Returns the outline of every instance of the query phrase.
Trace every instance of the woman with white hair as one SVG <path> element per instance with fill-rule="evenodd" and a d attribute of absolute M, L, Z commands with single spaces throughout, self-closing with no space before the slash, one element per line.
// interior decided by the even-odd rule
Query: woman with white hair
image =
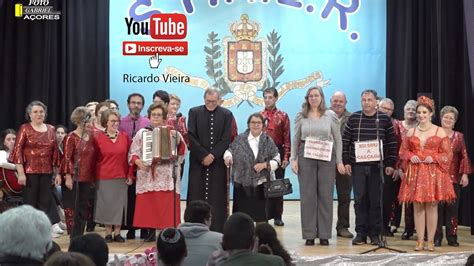
<path fill-rule="evenodd" d="M 42 265 L 45 253 L 52 247 L 51 228 L 51 224 L 48 218 L 44 212 L 39 211 L 28 205 L 22 205 L 22 206 L 10 209 L 0 215 L 0 265 L 14 264 L 21 265 Z"/>

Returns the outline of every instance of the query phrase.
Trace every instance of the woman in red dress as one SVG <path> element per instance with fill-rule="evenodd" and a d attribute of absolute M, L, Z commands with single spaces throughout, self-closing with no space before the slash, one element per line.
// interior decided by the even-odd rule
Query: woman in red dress
<path fill-rule="evenodd" d="M 165 162 L 153 161 L 149 166 L 143 161 L 142 154 L 143 132 L 151 129 L 147 128 L 143 128 L 138 131 L 133 140 L 130 150 L 129 160 L 130 164 L 134 164 L 138 167 L 136 183 L 136 202 L 133 226 L 140 228 L 162 229 L 180 224 L 180 177 L 176 181 L 176 195 L 173 191 L 174 186 L 172 174 L 173 166 L 173 162 Z M 167 111 L 164 105 L 157 103 L 153 103 L 148 109 L 148 114 L 150 121 L 150 126 L 154 128 L 161 126 L 166 126 L 166 119 Z M 186 147 L 182 137 L 178 131 L 178 164 L 176 168 L 176 177 L 179 177 L 180 169 L 179 164 L 184 158 Z M 174 215 L 173 210 L 173 200 L 176 204 L 176 220 L 173 220 Z M 176 134 L 176 130 L 171 130 L 172 137 Z M 155 241 L 155 239 L 147 239 L 150 241 Z"/>
<path fill-rule="evenodd" d="M 452 150 L 445 131 L 441 128 L 431 123 L 431 119 L 434 113 L 434 104 L 433 100 L 425 96 L 421 96 L 418 100 L 417 111 L 418 126 L 413 129 L 408 130 L 406 137 L 402 144 L 399 154 L 402 161 L 402 167 L 405 171 L 398 197 L 400 202 L 413 202 L 414 206 L 414 217 L 416 230 L 418 239 L 415 250 L 419 251 L 424 249 L 425 225 L 427 228 L 427 240 L 428 238 L 427 250 L 434 251 L 434 244 L 433 242 L 437 224 L 437 210 L 438 202 L 453 201 L 456 196 L 448 173 L 452 156 Z"/>
<path fill-rule="evenodd" d="M 65 210 L 66 217 L 67 231 L 71 235 L 71 239 L 77 236 L 83 235 L 86 221 L 91 214 L 88 208 L 88 204 L 90 197 L 95 191 L 93 186 L 95 178 L 96 155 L 92 137 L 92 117 L 87 107 L 78 107 L 71 113 L 71 122 L 77 126 L 75 130 L 69 133 L 65 138 L 63 142 L 64 157 L 61 166 L 61 172 L 65 177 L 65 181 L 62 187 L 63 199 L 63 206 Z"/>
<path fill-rule="evenodd" d="M 442 225 L 446 224 L 446 237 L 449 246 L 459 246 L 457 239 L 458 214 L 459 202 L 462 187 L 467 187 L 469 183 L 468 174 L 472 174 L 472 167 L 468 156 L 463 134 L 461 132 L 455 131 L 453 129 L 459 114 L 456 108 L 451 106 L 446 106 L 441 109 L 440 113 L 442 126 L 449 138 L 453 152 L 453 156 L 449 172 L 456 196 L 456 200 L 451 204 L 440 203 L 438 207 L 438 225 L 435 237 L 435 246 L 441 246 L 443 236 Z"/>
<path fill-rule="evenodd" d="M 19 129 L 14 147 L 9 156 L 9 161 L 15 164 L 18 175 L 18 183 L 25 186 L 23 193 L 24 204 L 28 204 L 36 208 L 45 212 L 53 225 L 60 221 L 59 215 L 57 211 L 51 211 L 52 206 L 55 204 L 51 190 L 51 177 L 53 173 L 53 167 L 59 167 L 59 162 L 58 147 L 56 137 L 55 128 L 51 125 L 44 123 L 46 117 L 47 109 L 46 105 L 39 101 L 33 101 L 26 108 L 26 117 L 30 122 L 22 125 Z M 55 178 L 56 183 L 60 185 L 61 177 L 58 173 Z"/>

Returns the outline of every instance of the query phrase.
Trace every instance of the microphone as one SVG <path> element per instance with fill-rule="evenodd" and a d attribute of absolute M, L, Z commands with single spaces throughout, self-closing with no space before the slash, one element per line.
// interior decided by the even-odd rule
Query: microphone
<path fill-rule="evenodd" d="M 88 112 L 84 117 L 83 120 L 84 123 L 88 122 L 91 118 L 92 116 L 92 114 Z"/>
<path fill-rule="evenodd" d="M 176 118 L 178 118 L 182 117 L 182 113 L 180 112 L 179 111 L 176 115 Z"/>

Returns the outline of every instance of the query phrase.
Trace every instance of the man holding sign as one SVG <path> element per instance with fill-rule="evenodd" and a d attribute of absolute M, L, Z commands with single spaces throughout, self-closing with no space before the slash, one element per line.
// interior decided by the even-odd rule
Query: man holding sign
<path fill-rule="evenodd" d="M 368 235 L 373 245 L 378 245 L 380 241 L 378 236 L 380 232 L 382 223 L 380 215 L 380 185 L 381 179 L 379 175 L 379 163 L 380 157 L 382 157 L 385 175 L 392 175 L 394 170 L 394 166 L 397 159 L 397 143 L 391 120 L 386 114 L 377 110 L 377 93 L 373 90 L 364 90 L 361 95 L 362 110 L 352 114 L 346 124 L 343 136 L 343 161 L 346 169 L 346 173 L 352 176 L 355 200 L 356 228 L 355 228 L 357 235 L 352 241 L 353 245 L 359 245 L 365 243 Z M 380 146 L 382 146 L 382 154 L 380 154 Z"/>

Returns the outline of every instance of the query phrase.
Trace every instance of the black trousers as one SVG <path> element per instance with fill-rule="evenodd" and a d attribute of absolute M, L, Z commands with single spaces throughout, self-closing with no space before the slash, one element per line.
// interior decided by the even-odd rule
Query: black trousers
<path fill-rule="evenodd" d="M 56 204 L 54 200 L 51 188 L 52 182 L 52 176 L 51 172 L 46 174 L 26 174 L 26 185 L 23 191 L 23 203 L 30 205 L 46 213 L 52 225 L 58 223 L 60 219 Z"/>
<path fill-rule="evenodd" d="M 399 178 L 396 182 L 393 180 L 392 176 L 384 176 L 384 183 L 383 216 L 383 226 L 385 230 L 389 230 L 390 223 L 396 219 L 396 213 L 395 213 L 398 202 L 397 198 L 401 182 Z"/>
<path fill-rule="evenodd" d="M 336 230 L 344 229 L 350 227 L 349 222 L 349 211 L 351 199 L 352 181 L 352 177 L 348 175 L 342 175 L 336 170 L 336 188 L 338 200 L 337 216 L 337 221 Z"/>
<path fill-rule="evenodd" d="M 132 185 L 128 186 L 128 192 L 127 210 L 126 225 L 124 229 L 133 230 L 131 231 L 138 229 L 133 226 L 133 221 L 135 209 L 136 195 L 136 185 L 134 182 Z"/>
<path fill-rule="evenodd" d="M 78 192 L 77 190 L 76 183 L 74 183 L 73 192 L 74 190 L 74 197 L 76 197 L 76 193 L 78 193 L 77 198 L 77 204 L 74 205 L 78 207 L 74 209 L 74 223 L 72 231 L 71 238 L 83 235 L 87 220 L 88 220 L 91 215 L 88 202 L 89 202 L 91 196 L 94 192 L 94 188 L 91 183 L 85 182 L 78 182 Z"/>
<path fill-rule="evenodd" d="M 443 233 L 442 226 L 445 225 L 446 227 L 446 237 L 448 241 L 457 241 L 458 216 L 459 204 L 459 199 L 461 195 L 461 185 L 457 184 L 453 184 L 454 190 L 456 194 L 456 198 L 454 202 L 450 203 L 438 203 L 438 222 L 436 231 L 435 238 L 441 240 L 443 237 Z"/>
<path fill-rule="evenodd" d="M 280 220 L 282 219 L 283 207 L 283 197 L 278 197 L 274 198 L 271 198 L 267 199 L 266 207 L 268 220 L 273 219 Z M 275 178 L 278 179 L 284 179 L 285 175 L 285 171 L 286 170 L 281 167 L 277 167 L 279 168 L 275 171 Z M 280 158 L 282 162 L 283 161 L 284 153 L 283 147 L 280 145 L 278 148 L 280 154 Z"/>
<path fill-rule="evenodd" d="M 352 166 L 352 173 L 355 202 L 354 206 L 356 217 L 355 221 L 356 225 L 355 229 L 358 235 L 363 237 L 370 236 L 379 236 L 382 223 L 380 211 L 381 211 L 380 198 L 380 183 L 381 183 L 378 165 L 356 165 L 358 164 Z"/>

